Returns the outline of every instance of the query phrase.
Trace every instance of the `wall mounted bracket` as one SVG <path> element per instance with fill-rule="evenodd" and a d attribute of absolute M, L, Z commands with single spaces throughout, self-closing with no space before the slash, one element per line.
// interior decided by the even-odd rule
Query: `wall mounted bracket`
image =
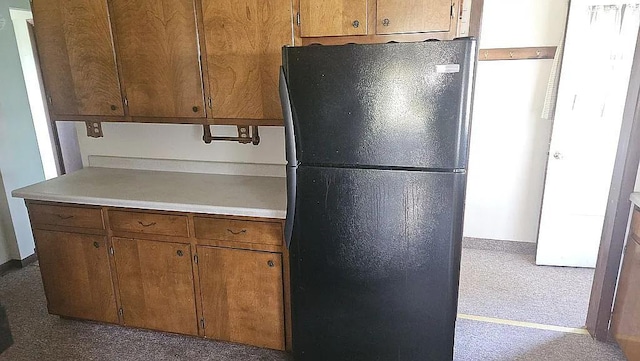
<path fill-rule="evenodd" d="M 260 141 L 260 138 L 258 130 L 258 126 L 253 126 L 237 125 L 238 137 L 220 136 L 212 136 L 211 125 L 203 125 L 204 134 L 202 139 L 206 144 L 210 144 L 213 141 L 231 141 L 238 142 L 242 144 L 249 144 L 258 145 Z"/>
<path fill-rule="evenodd" d="M 88 137 L 97 138 L 103 137 L 103 130 L 102 132 L 101 122 L 91 121 L 85 121 L 85 123 L 87 131 L 87 135 Z"/>

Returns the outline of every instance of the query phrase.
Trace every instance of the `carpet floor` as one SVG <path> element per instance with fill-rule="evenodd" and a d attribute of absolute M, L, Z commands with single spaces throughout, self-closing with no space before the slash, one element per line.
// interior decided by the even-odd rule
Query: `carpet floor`
<path fill-rule="evenodd" d="M 219 361 L 242 360 L 270 361 L 291 359 L 286 353 L 190 337 L 59 318 L 48 314 L 38 267 L 33 265 L 0 277 L 0 301 L 6 308 L 15 343 L 0 356 L 0 361 L 107 360 L 127 361 L 132 360 L 214 360 Z M 533 264 L 532 256 L 488 250 L 463 249 L 459 312 L 472 315 L 571 327 L 582 327 L 584 321 L 593 271 L 567 268 L 538 267 Z M 626 360 L 616 345 L 594 341 L 588 335 L 560 332 L 459 318 L 456 328 L 455 361 L 530 360 L 569 361 L 611 361 Z"/>

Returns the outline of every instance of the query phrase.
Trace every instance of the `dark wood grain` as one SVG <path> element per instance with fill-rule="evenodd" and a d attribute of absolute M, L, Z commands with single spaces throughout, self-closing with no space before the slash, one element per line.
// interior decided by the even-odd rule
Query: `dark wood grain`
<path fill-rule="evenodd" d="M 128 108 L 130 116 L 182 118 L 205 117 L 203 87 L 199 57 L 196 20 L 193 0 L 110 0 L 118 58 L 122 74 L 123 87 L 128 101 Z"/>
<path fill-rule="evenodd" d="M 278 92 L 279 69 L 281 62 L 281 48 L 285 45 L 292 45 L 291 5 L 290 0 L 203 0 L 203 20 L 205 33 L 209 84 L 212 100 L 211 118 L 234 119 L 282 119 L 282 114 Z"/>
<path fill-rule="evenodd" d="M 48 107 L 53 114 L 66 115 L 123 116 L 124 112 L 120 87 L 116 65 L 106 0 L 33 0 L 32 7 L 38 52 L 47 96 L 52 100 Z"/>
<path fill-rule="evenodd" d="M 367 0 L 329 0 L 325 1 L 307 0 L 299 0 L 299 8 L 301 23 L 300 28 L 302 37 L 321 37 L 334 36 L 363 35 L 367 34 L 367 14 L 368 10 L 367 5 Z M 354 28 L 353 21 L 358 21 L 359 25 Z"/>
<path fill-rule="evenodd" d="M 375 25 L 377 34 L 392 34 L 405 33 L 428 32 L 446 32 L 450 31 L 456 12 L 452 12 L 452 0 L 377 0 L 377 16 Z"/>
<path fill-rule="evenodd" d="M 114 253 L 124 325 L 191 335 L 198 334 L 190 245 L 146 240 L 123 239 L 114 237 L 113 241 Z"/>
<path fill-rule="evenodd" d="M 200 278 L 204 316 L 206 324 L 205 331 L 206 337 L 281 350 L 285 348 L 283 304 L 282 263 L 281 254 L 198 246 Z"/>
<path fill-rule="evenodd" d="M 109 266 L 109 254 L 106 237 L 54 231 L 33 230 L 49 312 L 53 314 L 69 317 L 112 323 L 118 323 L 116 304 Z"/>

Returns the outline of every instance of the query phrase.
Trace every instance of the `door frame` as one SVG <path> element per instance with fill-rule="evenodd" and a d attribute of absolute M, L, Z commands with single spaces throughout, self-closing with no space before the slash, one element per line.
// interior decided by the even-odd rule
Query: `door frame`
<path fill-rule="evenodd" d="M 624 111 L 620 135 L 604 222 L 587 315 L 586 324 L 587 329 L 594 338 L 600 341 L 609 341 L 609 328 L 618 277 L 626 235 L 631 206 L 629 198 L 634 189 L 640 161 L 640 35 L 637 40 Z"/>

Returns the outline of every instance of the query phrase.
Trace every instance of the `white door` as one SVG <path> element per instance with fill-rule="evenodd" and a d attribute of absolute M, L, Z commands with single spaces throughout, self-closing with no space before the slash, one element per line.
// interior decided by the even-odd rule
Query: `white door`
<path fill-rule="evenodd" d="M 542 265 L 585 267 L 595 267 L 611 180 L 629 79 L 640 20 L 640 6 L 636 4 L 625 4 L 615 0 L 598 0 L 575 0 L 570 3 L 567 32 L 548 162 L 538 239 L 536 263 Z"/>

